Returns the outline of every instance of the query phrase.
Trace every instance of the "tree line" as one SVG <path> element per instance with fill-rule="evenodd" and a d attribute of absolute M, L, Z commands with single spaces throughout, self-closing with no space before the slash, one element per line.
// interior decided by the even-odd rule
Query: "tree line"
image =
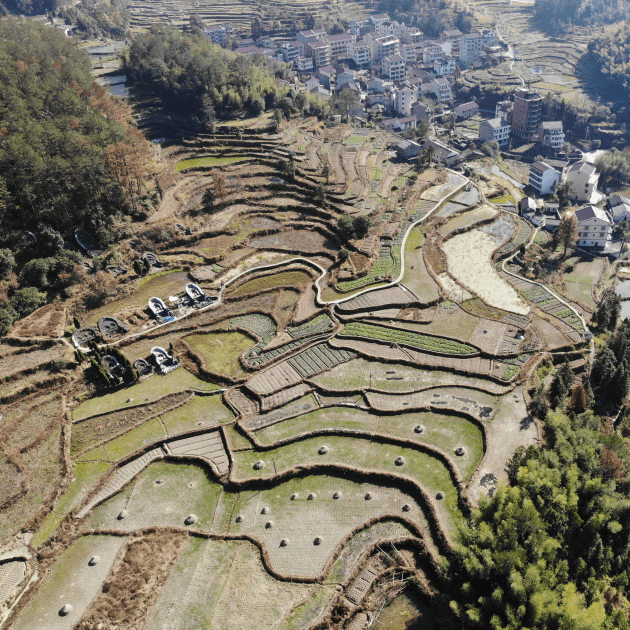
<path fill-rule="evenodd" d="M 630 17 L 630 8 L 628 3 L 614 0 L 536 0 L 534 7 L 534 22 L 538 28 L 548 33 L 553 34 L 566 32 L 574 25 L 597 25 L 613 23 Z"/>
<path fill-rule="evenodd" d="M 127 75 L 129 83 L 158 96 L 167 109 L 178 114 L 194 117 L 193 122 L 211 124 L 217 119 L 228 118 L 244 113 L 258 116 L 266 110 L 275 108 L 289 89 L 279 82 L 291 76 L 290 67 L 286 64 L 257 55 L 249 58 L 232 52 L 211 43 L 205 35 L 197 33 L 185 34 L 176 29 L 153 26 L 147 34 L 136 37 L 125 54 L 123 61 L 123 72 Z"/>

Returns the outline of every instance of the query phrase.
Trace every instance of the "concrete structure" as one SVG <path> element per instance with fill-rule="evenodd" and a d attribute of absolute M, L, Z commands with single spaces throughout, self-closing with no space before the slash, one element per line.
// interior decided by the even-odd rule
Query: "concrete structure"
<path fill-rule="evenodd" d="M 348 83 L 355 82 L 356 80 L 356 76 L 355 72 L 348 69 L 344 67 L 343 72 L 337 75 L 335 83 L 337 91 L 344 85 Z"/>
<path fill-rule="evenodd" d="M 564 181 L 570 182 L 572 188 L 572 192 L 569 196 L 570 199 L 580 202 L 591 202 L 595 192 L 596 192 L 600 174 L 596 171 L 595 166 L 585 161 L 581 161 L 574 164 L 565 171 Z"/>
<path fill-rule="evenodd" d="M 508 124 L 512 125 L 513 102 L 509 100 L 497 102 L 495 109 L 495 117 L 505 120 Z"/>
<path fill-rule="evenodd" d="M 459 118 L 467 119 L 472 117 L 479 112 L 478 104 L 472 101 L 456 106 L 454 110 Z"/>
<path fill-rule="evenodd" d="M 546 121 L 541 123 L 539 130 L 539 141 L 542 146 L 557 150 L 563 149 L 562 148 L 565 136 L 563 130 L 563 126 L 561 121 Z"/>
<path fill-rule="evenodd" d="M 422 56 L 422 60 L 424 64 L 434 64 L 435 61 L 443 58 L 446 54 L 443 49 L 438 43 L 429 41 L 424 41 L 416 47 L 418 57 Z"/>
<path fill-rule="evenodd" d="M 415 102 L 411 107 L 411 115 L 416 116 L 418 121 L 426 120 L 430 120 L 430 111 L 425 105 L 420 102 Z"/>
<path fill-rule="evenodd" d="M 298 41 L 304 45 L 319 40 L 326 35 L 326 30 L 319 28 L 321 29 L 317 29 L 302 31 L 298 32 L 296 37 L 297 41 Z"/>
<path fill-rule="evenodd" d="M 408 85 L 403 85 L 402 87 L 394 91 L 394 101 L 396 113 L 401 116 L 411 116 L 412 112 L 411 110 L 415 100 L 415 90 Z"/>
<path fill-rule="evenodd" d="M 223 25 L 211 25 L 205 29 L 206 36 L 215 44 L 223 46 L 227 43 L 228 31 Z"/>
<path fill-rule="evenodd" d="M 352 20 L 350 23 L 350 31 L 353 36 L 358 39 L 362 37 L 367 33 L 373 30 L 373 25 L 370 19 L 366 18 L 361 20 Z"/>
<path fill-rule="evenodd" d="M 293 61 L 293 67 L 296 71 L 301 72 L 305 72 L 312 71 L 314 67 L 313 59 L 309 57 L 299 56 Z"/>
<path fill-rule="evenodd" d="M 536 91 L 524 88 L 517 88 L 514 93 L 514 100 L 512 116 L 512 133 L 517 137 L 527 141 L 537 140 L 539 131 L 541 114 L 542 98 Z"/>
<path fill-rule="evenodd" d="M 602 250 L 605 248 L 608 241 L 612 240 L 612 221 L 609 215 L 603 210 L 597 207 L 589 205 L 579 209 L 575 213 L 576 218 L 579 226 L 578 235 L 578 246 Z"/>
<path fill-rule="evenodd" d="M 410 140 L 404 140 L 398 144 L 396 148 L 397 154 L 401 157 L 405 159 L 412 159 L 418 156 L 422 148 L 420 144 Z"/>
<path fill-rule="evenodd" d="M 371 58 L 370 55 L 370 50 L 368 46 L 363 41 L 359 41 L 354 43 L 350 46 L 350 58 L 354 61 L 357 66 L 362 66 L 370 63 Z"/>
<path fill-rule="evenodd" d="M 402 44 L 400 48 L 400 54 L 403 58 L 406 64 L 416 63 L 417 58 L 417 52 L 415 44 Z"/>
<path fill-rule="evenodd" d="M 630 221 L 630 204 L 626 203 L 621 203 L 615 206 L 610 209 L 610 213 L 612 214 L 612 219 L 615 224 L 620 222 L 624 220 Z"/>
<path fill-rule="evenodd" d="M 316 40 L 305 44 L 305 56 L 310 56 L 313 60 L 314 63 L 317 68 L 328 66 L 330 65 L 332 59 L 331 52 L 331 46 L 322 40 Z"/>
<path fill-rule="evenodd" d="M 443 77 L 432 78 L 430 83 L 431 87 L 431 91 L 435 94 L 439 103 L 444 103 L 448 102 L 452 100 L 452 93 L 450 84 L 448 80 Z"/>
<path fill-rule="evenodd" d="M 304 49 L 296 42 L 286 42 L 281 45 L 279 51 L 282 53 L 284 61 L 287 63 L 293 63 L 299 56 L 303 56 L 300 50 Z"/>
<path fill-rule="evenodd" d="M 440 59 L 434 60 L 434 71 L 437 76 L 449 76 L 453 74 L 455 70 L 456 66 L 456 62 L 454 57 L 448 55 Z"/>
<path fill-rule="evenodd" d="M 390 21 L 382 24 L 377 30 L 384 35 L 390 35 L 394 36 L 398 38 L 402 38 L 404 32 L 405 26 L 396 21 Z"/>
<path fill-rule="evenodd" d="M 414 45 L 419 43 L 423 41 L 424 37 L 422 31 L 416 27 L 408 27 L 404 26 L 403 32 L 401 40 L 405 43 Z"/>
<path fill-rule="evenodd" d="M 509 143 L 510 126 L 506 121 L 500 118 L 495 118 L 486 121 L 482 121 L 479 126 L 479 140 L 482 142 L 491 141 L 495 141 L 502 145 Z"/>
<path fill-rule="evenodd" d="M 331 89 L 334 85 L 336 74 L 335 68 L 332 66 L 323 66 L 325 67 L 318 68 L 314 76 L 319 79 L 322 84 L 327 89 Z"/>
<path fill-rule="evenodd" d="M 306 89 L 309 91 L 321 85 L 321 84 L 320 80 L 316 77 L 315 76 L 311 76 L 310 78 L 305 81 Z"/>
<path fill-rule="evenodd" d="M 374 46 L 373 61 L 379 62 L 386 58 L 393 55 L 398 55 L 399 52 L 400 42 L 398 38 L 393 36 L 384 36 L 374 40 Z"/>
<path fill-rule="evenodd" d="M 373 26 L 374 30 L 378 30 L 380 26 L 381 26 L 385 23 L 391 21 L 388 15 L 384 13 L 376 14 L 369 17 L 369 19 Z"/>
<path fill-rule="evenodd" d="M 483 37 L 481 32 L 464 34 L 459 41 L 459 61 L 465 66 L 471 65 L 479 60 L 481 55 L 483 44 Z"/>
<path fill-rule="evenodd" d="M 346 33 L 334 35 L 327 35 L 322 39 L 331 46 L 331 54 L 334 59 L 347 59 L 351 57 L 351 45 L 355 42 L 355 38 L 351 35 Z"/>
<path fill-rule="evenodd" d="M 405 77 L 405 60 L 399 55 L 390 55 L 392 56 L 385 57 L 382 62 L 382 73 L 393 81 L 402 81 Z"/>
<path fill-rule="evenodd" d="M 555 185 L 560 179 L 560 173 L 546 163 L 536 161 L 531 165 L 529 175 L 529 186 L 535 190 L 540 196 L 551 194 L 554 192 Z"/>

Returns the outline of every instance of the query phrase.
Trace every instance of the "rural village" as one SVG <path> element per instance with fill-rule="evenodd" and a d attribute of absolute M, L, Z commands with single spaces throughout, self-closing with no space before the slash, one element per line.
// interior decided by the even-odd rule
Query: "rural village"
<path fill-rule="evenodd" d="M 497 0 L 397 10 L 392 2 L 192 3 L 134 0 L 128 3 L 79 3 L 0 19 L 1 38 L 23 42 L 0 53 L 16 69 L 15 92 L 0 92 L 0 290 L 0 630 L 351 630 L 421 628 L 630 628 L 629 390 L 630 348 L 630 171 L 624 109 L 586 83 L 583 67 L 595 26 L 575 20 L 549 34 L 534 19 L 535 3 Z M 34 119 L 47 121 L 56 103 L 79 102 L 61 125 L 64 133 L 100 134 L 107 168 L 99 169 L 93 156 L 80 162 L 93 179 L 84 209 L 54 171 L 57 190 L 38 206 L 36 185 L 9 174 L 17 123 L 6 113 L 16 97 L 42 88 L 47 55 L 79 67 L 51 66 L 65 97 L 41 98 Z M 29 153 L 42 174 L 58 163 Z"/>

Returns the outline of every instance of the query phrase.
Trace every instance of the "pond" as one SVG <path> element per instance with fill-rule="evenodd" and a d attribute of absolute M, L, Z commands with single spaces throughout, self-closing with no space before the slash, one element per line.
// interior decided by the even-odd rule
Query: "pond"
<path fill-rule="evenodd" d="M 626 280 L 619 283 L 615 289 L 615 293 L 622 299 L 626 298 L 630 298 L 630 280 Z"/>

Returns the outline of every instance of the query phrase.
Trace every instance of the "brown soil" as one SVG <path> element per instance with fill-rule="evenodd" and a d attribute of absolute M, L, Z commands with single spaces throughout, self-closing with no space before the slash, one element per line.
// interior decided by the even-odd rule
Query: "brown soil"
<path fill-rule="evenodd" d="M 338 246 L 333 242 L 320 233 L 310 230 L 292 230 L 287 231 L 260 237 L 254 239 L 250 242 L 250 246 L 259 249 L 267 249 L 269 248 L 277 250 L 298 251 L 308 254 L 312 253 L 335 252 L 338 250 Z"/>
<path fill-rule="evenodd" d="M 398 318 L 405 320 L 426 323 L 432 322 L 436 315 L 437 310 L 436 306 L 424 309 L 412 308 L 403 309 L 398 315 Z"/>
<path fill-rule="evenodd" d="M 66 308 L 62 304 L 52 303 L 44 306 L 38 309 L 25 318 L 17 322 L 11 330 L 10 335 L 16 337 L 45 337 L 58 338 L 63 336 L 65 330 L 66 316 Z"/>
<path fill-rule="evenodd" d="M 124 555 L 118 558 L 102 589 L 77 625 L 75 630 L 113 630 L 123 628 L 140 628 L 144 626 L 164 587 L 187 539 L 187 534 L 181 532 L 159 531 L 129 543 L 124 550 Z"/>

